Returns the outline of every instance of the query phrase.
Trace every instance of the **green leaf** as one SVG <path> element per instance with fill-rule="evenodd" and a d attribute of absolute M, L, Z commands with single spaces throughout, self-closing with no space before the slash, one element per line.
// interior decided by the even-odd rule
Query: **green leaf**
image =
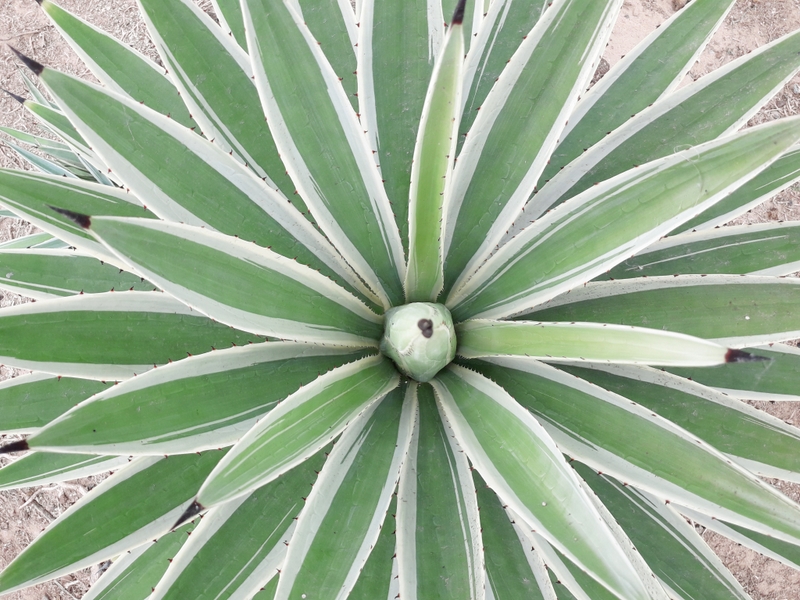
<path fill-rule="evenodd" d="M 369 408 L 351 422 L 331 452 L 298 520 L 281 573 L 277 596 L 281 598 L 301 598 L 306 595 L 327 598 L 348 596 L 376 543 L 398 480 L 402 462 L 406 454 L 416 415 L 413 394 L 403 385 L 389 393 L 385 399 Z"/>
<path fill-rule="evenodd" d="M 527 359 L 538 359 L 557 362 L 563 360 L 633 364 L 705 366 L 721 364 L 729 360 L 728 348 L 701 339 L 657 330 L 598 323 L 548 323 L 525 321 L 468 320 L 456 326 L 459 355 L 466 358 L 475 358 L 493 356 L 523 356 Z"/>
<path fill-rule="evenodd" d="M 477 36 L 473 36 L 464 68 L 465 74 L 464 106 L 459 128 L 458 155 L 477 115 L 488 94 L 512 56 L 540 18 L 547 6 L 546 2 L 533 3 L 523 0 L 493 0 L 485 11 L 480 0 L 475 0 L 476 10 L 484 15 L 478 25 Z"/>
<path fill-rule="evenodd" d="M 439 402 L 463 449 L 469 456 L 471 462 L 504 503 L 584 569 L 603 586 L 625 599 L 650 598 L 637 574 L 551 438 L 538 422 L 503 389 L 485 377 L 461 367 L 451 366 L 439 374 L 432 382 Z"/>
<path fill-rule="evenodd" d="M 88 592 L 83 596 L 83 600 L 139 600 L 149 596 L 152 590 L 163 575 L 168 566 L 185 542 L 191 538 L 195 524 L 190 523 L 165 535 L 149 544 L 144 544 L 117 558 L 104 574 L 93 584 Z"/>
<path fill-rule="evenodd" d="M 359 102 L 358 98 L 356 48 L 358 44 L 358 26 L 355 16 L 354 7 L 349 0 L 335 0 L 327 2 L 319 2 L 315 0 L 296 0 L 303 21 L 308 27 L 311 34 L 320 46 L 350 101 L 353 109 L 357 111 Z"/>
<path fill-rule="evenodd" d="M 14 170 L 0 169 L 0 202 L 9 207 L 20 217 L 84 252 L 103 260 L 117 261 L 112 254 L 72 220 L 50 208 L 53 203 L 59 208 L 82 214 L 139 217 L 154 217 L 136 198 L 122 190 L 78 180 Z"/>
<path fill-rule="evenodd" d="M 650 246 L 643 252 L 622 262 L 606 274 L 600 276 L 595 280 L 622 279 L 682 274 L 740 274 L 763 275 L 788 275 L 800 269 L 800 224 L 791 223 L 768 223 L 710 229 L 667 237 Z"/>
<path fill-rule="evenodd" d="M 593 468 L 667 499 L 755 529 L 785 540 L 800 540 L 800 507 L 755 476 L 691 434 L 629 400 L 546 365 L 512 359 L 492 359 L 494 364 L 483 363 L 475 365 L 511 394 L 542 423 L 562 451 Z"/>
<path fill-rule="evenodd" d="M 370 147 L 375 152 L 383 181 L 404 246 L 408 247 L 408 205 L 413 154 L 427 88 L 433 68 L 434 51 L 438 49 L 443 39 L 442 25 L 444 21 L 441 4 L 435 0 L 407 0 L 400 2 L 389 0 L 364 0 L 361 7 L 358 52 L 359 100 L 361 117 Z"/>
<path fill-rule="evenodd" d="M 453 175 L 451 212 L 448 216 L 445 241 L 445 291 L 449 292 L 463 274 L 469 275 L 497 244 L 511 225 L 529 197 L 581 92 L 588 84 L 622 3 L 618 0 L 580 2 L 570 1 L 552 3 L 522 42 L 484 101 L 461 151 Z"/>
<path fill-rule="evenodd" d="M 210 451 L 200 456 L 190 455 L 159 458 L 145 457 L 138 459 L 106 480 L 60 516 L 0 574 L 0 592 L 4 593 L 60 576 L 108 559 L 166 533 L 185 508 L 188 500 L 224 453 L 220 451 Z"/>
<path fill-rule="evenodd" d="M 139 277 L 123 271 L 112 265 L 103 263 L 96 258 L 69 250 L 54 250 L 35 249 L 31 250 L 0 250 L 0 284 L 4 288 L 40 300 L 84 293 L 98 293 L 119 290 L 153 291 L 155 286 Z"/>
<path fill-rule="evenodd" d="M 476 494 L 467 459 L 444 418 L 438 411 L 431 386 L 423 384 L 417 388 L 414 408 L 416 423 L 407 457 L 403 464 L 398 492 L 397 537 L 397 550 L 400 596 L 404 598 L 480 598 L 484 587 L 484 572 L 481 556 L 482 547 Z"/>
<path fill-rule="evenodd" d="M 522 219 L 524 223 L 537 218 L 547 210 L 593 186 L 639 165 L 672 154 L 678 149 L 703 143 L 736 131 L 749 120 L 762 105 L 797 72 L 797 56 L 800 51 L 800 33 L 794 32 L 733 61 L 691 84 L 664 97 L 596 144 L 559 172 L 530 202 Z"/>
<path fill-rule="evenodd" d="M 212 0 L 216 15 L 220 22 L 220 26 L 226 34 L 232 36 L 241 48 L 247 49 L 247 43 L 242 16 L 242 12 L 239 0 Z"/>
<path fill-rule="evenodd" d="M 463 25 L 461 21 L 451 24 L 446 36 L 444 46 L 434 68 L 424 105 L 411 168 L 409 210 L 409 256 L 404 287 L 407 302 L 435 302 L 443 286 L 443 246 L 447 208 L 446 195 L 454 162 L 458 119 L 460 114 L 464 41 Z"/>
<path fill-rule="evenodd" d="M 554 592 L 546 573 L 545 565 L 534 549 L 523 542 L 519 537 L 499 498 L 486 484 L 477 471 L 473 471 L 480 512 L 481 531 L 486 572 L 486 583 L 496 600 L 515 600 L 523 598 L 534 600 L 543 600 L 547 598 L 541 588 Z"/>
<path fill-rule="evenodd" d="M 800 453 L 800 431 L 778 419 L 745 403 L 686 379 L 653 369 L 598 365 L 595 369 L 559 365 L 560 369 L 634 401 L 688 431 L 716 449 L 736 458 L 737 462 L 760 476 L 800 481 L 800 469 L 797 464 L 797 457 Z"/>
<path fill-rule="evenodd" d="M 294 193 L 295 188 L 285 169 L 268 129 L 265 125 L 257 90 L 253 83 L 250 62 L 246 53 L 191 1 L 161 2 L 154 0 L 144 0 L 140 5 L 149 30 L 175 84 L 205 136 L 226 152 L 231 152 L 276 191 L 279 187 L 284 203 L 287 196 L 301 211 L 306 212 L 305 203 Z"/>
<path fill-rule="evenodd" d="M 4 142 L 17 153 L 16 154 L 36 169 L 41 172 L 46 174 L 69 178 L 76 178 L 76 175 L 69 170 L 59 165 L 54 162 L 28 151 L 9 141 Z"/>
<path fill-rule="evenodd" d="M 49 0 L 41 0 L 40 4 L 65 39 L 87 65 L 93 74 L 107 87 L 115 92 L 122 93 L 171 118 L 187 127 L 193 127 L 192 118 L 183 102 L 179 93 L 166 77 L 161 68 L 152 61 L 111 36 L 68 12 Z"/>
<path fill-rule="evenodd" d="M 32 113 L 37 120 L 45 129 L 49 130 L 66 142 L 75 150 L 93 158 L 97 158 L 90 147 L 75 128 L 68 117 L 59 109 L 55 109 L 48 106 L 30 101 L 26 101 L 24 105 L 27 110 Z"/>
<path fill-rule="evenodd" d="M 5 433 L 16 432 L 30 432 L 42 427 L 85 399 L 108 388 L 110 384 L 92 380 L 57 377 L 41 373 L 35 373 L 8 379 L 0 383 L 0 430 Z"/>
<path fill-rule="evenodd" d="M 396 558 L 395 529 L 395 516 L 397 512 L 397 497 L 395 492 L 392 497 L 390 505 L 380 531 L 378 539 L 371 551 L 366 563 L 363 568 L 353 589 L 347 597 L 351 600 L 372 600 L 376 598 L 387 598 L 396 597 L 398 584 L 397 580 L 392 577 L 394 559 Z"/>
<path fill-rule="evenodd" d="M 320 228 L 375 293 L 379 295 L 385 308 L 403 302 L 402 282 L 405 268 L 402 244 L 379 173 L 360 124 L 337 77 L 308 28 L 293 8 L 281 0 L 271 0 L 266 3 L 249 0 L 242 5 L 255 78 L 269 126 L 287 169 Z"/>
<path fill-rule="evenodd" d="M 381 356 L 362 359 L 331 371 L 287 398 L 244 435 L 206 481 L 197 496 L 196 502 L 206 508 L 237 498 L 270 481 L 305 460 L 338 436 L 350 421 L 371 403 L 399 385 L 399 377 L 390 362 Z"/>
<path fill-rule="evenodd" d="M 44 485 L 87 477 L 118 469 L 130 462 L 128 457 L 112 457 L 91 455 L 59 454 L 44 452 L 31 452 L 0 469 L 0 490 L 5 490 Z"/>
<path fill-rule="evenodd" d="M 746 592 L 693 528 L 669 505 L 607 476 L 599 474 L 580 463 L 572 462 L 573 466 L 592 489 L 624 530 L 661 582 L 670 592 L 670 596 L 687 600 L 702 598 L 706 600 L 751 600 Z"/>
<path fill-rule="evenodd" d="M 676 232 L 685 232 L 722 226 L 745 213 L 780 192 L 800 181 L 800 148 L 795 147 L 789 150 L 755 177 L 741 186 L 719 202 L 677 228 Z"/>
<path fill-rule="evenodd" d="M 757 362 L 740 364 L 722 365 L 712 368 L 695 369 L 685 368 L 668 369 L 669 371 L 702 384 L 713 387 L 739 398 L 757 400 L 788 400 L 793 401 L 800 400 L 800 391 L 797 386 L 797 375 L 800 371 L 800 350 L 795 347 L 781 344 L 772 344 L 767 347 L 750 348 L 746 350 L 771 359 L 766 362 Z"/>
<path fill-rule="evenodd" d="M 136 102 L 94 85 L 46 68 L 39 77 L 63 106 L 70 119 L 117 176 L 121 177 L 129 188 L 147 199 L 147 206 L 161 218 L 209 228 L 259 244 L 321 271 L 362 291 L 364 287 L 331 246 L 301 214 L 243 165 L 221 149 L 166 117 Z"/>
<path fill-rule="evenodd" d="M 679 277 L 664 277 L 592 283 L 556 298 L 540 309 L 531 313 L 524 318 L 548 321 L 591 321 L 652 328 L 683 333 L 739 348 L 749 345 L 794 339 L 800 336 L 800 280 L 773 277 L 737 276 L 705 276 L 688 275 Z"/>
<path fill-rule="evenodd" d="M 220 322 L 260 334 L 297 340 L 346 345 L 357 347 L 375 346 L 382 333 L 382 317 L 375 314 L 358 299 L 336 285 L 323 275 L 265 248 L 202 228 L 169 222 L 126 219 L 92 218 L 90 230 L 136 272 L 141 274 L 184 303 Z"/>
<path fill-rule="evenodd" d="M 156 587 L 151 600 L 201 600 L 234 597 L 249 597 L 284 566 L 287 545 L 293 538 L 297 518 L 325 460 L 326 453 L 321 452 L 248 496 L 214 508 L 205 515 L 189 541 L 171 563 L 164 577 Z"/>
<path fill-rule="evenodd" d="M 697 211 L 713 204 L 742 182 L 754 176 L 796 141 L 800 133 L 800 120 L 784 119 L 654 161 L 594 187 L 534 222 L 486 261 L 475 275 L 450 294 L 447 304 L 457 321 L 472 316 L 497 318 L 527 310 L 583 283 L 651 244 Z"/>
<path fill-rule="evenodd" d="M 157 292 L 114 292 L 103 294 L 76 296 L 9 307 L 0 310 L 0 362 L 18 367 L 55 374 L 111 381 L 125 379 L 148 370 L 154 366 L 211 350 L 261 341 L 258 336 L 233 329 L 201 316 L 165 294 Z"/>
<path fill-rule="evenodd" d="M 734 4 L 732 0 L 695 0 L 662 23 L 631 51 L 626 53 L 583 97 L 570 117 L 566 130 L 542 175 L 538 187 L 543 187 L 559 170 L 632 117 L 678 87 Z"/>
<path fill-rule="evenodd" d="M 0 249 L 4 250 L 25 249 L 29 249 L 37 246 L 39 244 L 55 240 L 49 233 L 36 233 L 16 238 L 14 238 L 0 244 Z M 16 214 L 12 213 L 10 218 L 19 218 Z"/>
<path fill-rule="evenodd" d="M 165 454 L 186 453 L 232 445 L 260 419 L 288 396 L 326 372 L 361 356 L 348 349 L 313 346 L 291 342 L 272 342 L 212 352 L 158 368 L 114 386 L 82 403 L 27 439 L 28 446 L 33 449 L 111 454 Z"/>

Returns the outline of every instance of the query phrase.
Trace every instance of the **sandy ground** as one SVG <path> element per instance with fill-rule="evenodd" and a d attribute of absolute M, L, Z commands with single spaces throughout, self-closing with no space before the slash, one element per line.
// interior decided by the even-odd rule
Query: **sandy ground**
<path fill-rule="evenodd" d="M 800 0 L 738 0 L 733 10 L 687 78 L 694 79 L 800 26 Z M 48 524 L 96 483 L 92 478 L 71 484 L 0 493 L 0 569 L 4 566 Z M 47 65 L 85 77 L 90 77 L 88 70 L 57 35 L 33 0 L 0 0 L 0 41 L 10 44 Z M 712 532 L 698 529 L 755 600 L 800 600 L 800 573 L 748 550 Z M 61 5 L 108 31 L 145 54 L 155 58 L 155 53 L 138 15 L 135 0 L 59 0 Z M 687 0 L 625 0 L 620 18 L 604 57 L 607 64 L 613 64 L 660 23 L 685 4 Z M 97 568 L 3 597 L 8 600 L 61 600 L 81 598 L 97 573 Z M 800 220 L 800 186 L 795 185 L 765 205 L 741 218 L 739 223 L 775 220 Z M 788 83 L 753 120 L 753 124 L 800 113 L 800 75 Z M 0 125 L 35 131 L 35 126 L 20 105 L 4 94 L 0 100 Z M 23 96 L 25 90 L 16 73 L 17 66 L 10 51 L 4 48 L 0 52 L 0 86 Z M 798 409 L 794 403 L 762 403 L 759 407 L 792 424 L 800 424 Z M 31 226 L 18 220 L 0 218 L 0 241 L 31 233 Z M 8 148 L 0 145 L 0 166 L 23 168 L 22 164 Z M 800 500 L 800 486 L 770 481 L 794 500 Z M 17 295 L 0 291 L 0 307 L 26 301 Z M 0 380 L 16 375 L 20 372 L 0 366 Z M 199 4 L 207 8 L 208 0 L 201 0 Z"/>

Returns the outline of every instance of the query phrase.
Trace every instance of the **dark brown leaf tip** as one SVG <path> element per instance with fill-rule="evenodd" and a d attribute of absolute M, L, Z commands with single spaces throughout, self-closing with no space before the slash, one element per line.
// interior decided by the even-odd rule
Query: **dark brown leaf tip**
<path fill-rule="evenodd" d="M 14 452 L 19 452 L 28 450 L 29 446 L 26 439 L 11 442 L 1 447 L 0 448 L 0 454 L 4 454 Z"/>
<path fill-rule="evenodd" d="M 84 229 L 89 229 L 91 226 L 91 217 L 87 215 L 49 205 L 49 208 L 61 215 L 66 217 Z"/>
<path fill-rule="evenodd" d="M 26 100 L 22 97 L 13 93 L 10 91 L 3 88 L 3 91 L 17 101 L 22 104 L 24 104 Z"/>
<path fill-rule="evenodd" d="M 191 504 L 173 526 L 171 529 L 173 531 L 192 519 L 205 509 L 205 507 L 195 500 Z"/>
<path fill-rule="evenodd" d="M 37 75 L 41 75 L 44 69 L 44 66 L 36 61 L 24 55 L 13 47 L 9 46 L 10 48 L 15 54 L 19 59 L 24 64 L 32 71 Z"/>
<path fill-rule="evenodd" d="M 465 11 L 466 4 L 466 0 L 459 0 L 459 1 L 456 7 L 451 21 L 451 25 L 459 25 L 463 23 Z"/>
<path fill-rule="evenodd" d="M 729 349 L 725 356 L 725 363 L 752 362 L 759 362 L 770 361 L 771 359 L 767 357 L 752 354 L 741 350 Z"/>

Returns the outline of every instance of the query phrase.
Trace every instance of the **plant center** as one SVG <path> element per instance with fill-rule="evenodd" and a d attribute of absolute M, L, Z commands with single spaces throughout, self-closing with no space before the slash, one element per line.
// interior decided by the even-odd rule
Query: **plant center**
<path fill-rule="evenodd" d="M 438 372 L 453 360 L 456 350 L 456 338 L 451 315 L 444 305 L 432 303 L 412 303 L 387 310 L 385 317 L 384 335 L 381 341 L 381 352 L 393 360 L 399 370 L 407 376 L 420 382 L 426 382 L 433 378 Z"/>

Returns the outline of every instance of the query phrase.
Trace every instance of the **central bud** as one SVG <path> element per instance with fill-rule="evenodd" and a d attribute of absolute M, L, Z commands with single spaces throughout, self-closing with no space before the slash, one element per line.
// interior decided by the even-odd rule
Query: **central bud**
<path fill-rule="evenodd" d="M 402 373 L 419 382 L 426 382 L 433 378 L 438 372 L 453 360 L 456 350 L 456 338 L 451 315 L 447 308 L 441 304 L 427 303 L 412 303 L 390 309 L 385 315 L 384 335 L 381 341 L 381 352 L 393 360 Z"/>

